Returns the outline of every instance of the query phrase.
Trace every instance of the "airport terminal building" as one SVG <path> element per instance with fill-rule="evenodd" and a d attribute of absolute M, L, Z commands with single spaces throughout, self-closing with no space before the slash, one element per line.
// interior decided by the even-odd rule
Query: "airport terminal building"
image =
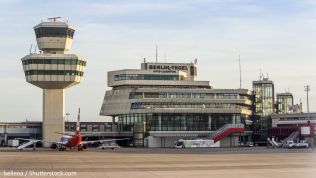
<path fill-rule="evenodd" d="M 211 86 L 209 81 L 201 81 L 197 80 L 197 66 L 196 62 L 186 63 L 153 63 L 144 61 L 141 65 L 141 69 L 127 69 L 108 72 L 107 83 L 111 90 L 106 91 L 100 114 L 104 116 L 112 116 L 114 122 L 118 122 L 118 132 L 132 132 L 135 146 L 156 147 L 172 147 L 174 142 L 179 139 L 185 139 L 206 138 L 219 129 L 226 125 L 239 124 L 243 124 L 246 131 L 242 134 L 232 134 L 220 140 L 220 146 L 224 147 L 229 146 L 236 146 L 251 140 L 252 133 L 250 128 L 253 103 L 251 91 L 247 89 L 215 89 Z"/>

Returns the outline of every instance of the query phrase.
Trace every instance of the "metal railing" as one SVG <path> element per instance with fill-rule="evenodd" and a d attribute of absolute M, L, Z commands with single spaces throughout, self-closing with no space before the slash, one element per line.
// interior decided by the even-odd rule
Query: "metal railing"
<path fill-rule="evenodd" d="M 224 132 L 226 130 L 230 128 L 244 128 L 244 124 L 227 124 L 217 130 L 212 134 L 210 136 L 211 140 L 212 139 L 217 136 Z"/>

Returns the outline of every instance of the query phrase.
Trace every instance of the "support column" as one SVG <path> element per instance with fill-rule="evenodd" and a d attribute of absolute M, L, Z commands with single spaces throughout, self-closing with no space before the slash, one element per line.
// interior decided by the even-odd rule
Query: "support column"
<path fill-rule="evenodd" d="M 65 116 L 64 107 L 64 89 L 43 89 L 43 140 L 47 141 L 51 141 L 55 142 L 60 141 L 60 139 L 62 135 L 55 133 L 57 132 L 64 133 L 64 114 Z M 51 145 L 48 143 L 43 142 L 45 147 L 49 147 Z"/>
<path fill-rule="evenodd" d="M 208 130 L 211 131 L 212 129 L 212 117 L 210 113 L 208 116 Z"/>

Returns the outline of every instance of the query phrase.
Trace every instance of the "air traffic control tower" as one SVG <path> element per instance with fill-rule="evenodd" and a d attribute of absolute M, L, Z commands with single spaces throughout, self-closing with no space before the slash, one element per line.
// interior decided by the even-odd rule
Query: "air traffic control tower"
<path fill-rule="evenodd" d="M 65 22 L 58 21 L 59 16 L 58 17 L 50 18 L 46 21 L 39 24 L 34 27 L 37 43 L 40 53 L 31 53 L 22 58 L 23 67 L 25 74 L 26 81 L 34 85 L 43 89 L 43 140 L 48 141 L 59 141 L 61 136 L 55 132 L 64 132 L 65 100 L 65 89 L 66 89 L 80 83 L 84 73 L 84 69 L 86 62 L 83 58 L 75 54 L 66 54 L 70 49 L 72 44 L 75 28 L 71 25 Z M 49 146 L 48 144 L 44 144 L 45 146 Z"/>

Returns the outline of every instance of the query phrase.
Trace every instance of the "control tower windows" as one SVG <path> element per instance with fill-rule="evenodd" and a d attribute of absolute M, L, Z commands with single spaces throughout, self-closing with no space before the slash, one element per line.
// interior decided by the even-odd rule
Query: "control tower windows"
<path fill-rule="evenodd" d="M 26 76 L 33 75 L 66 75 L 70 76 L 69 75 L 73 76 L 77 75 L 75 76 L 83 76 L 83 73 L 85 72 L 73 70 L 29 70 L 25 71 L 25 73 Z"/>
<path fill-rule="evenodd" d="M 86 65 L 86 61 L 79 60 L 75 59 L 30 59 L 22 61 L 23 65 L 36 64 L 61 64 L 72 65 L 76 65 L 85 66 Z"/>
<path fill-rule="evenodd" d="M 72 39 L 74 35 L 74 31 L 73 29 L 57 27 L 42 27 L 35 29 L 36 38 L 47 37 L 67 37 Z"/>

